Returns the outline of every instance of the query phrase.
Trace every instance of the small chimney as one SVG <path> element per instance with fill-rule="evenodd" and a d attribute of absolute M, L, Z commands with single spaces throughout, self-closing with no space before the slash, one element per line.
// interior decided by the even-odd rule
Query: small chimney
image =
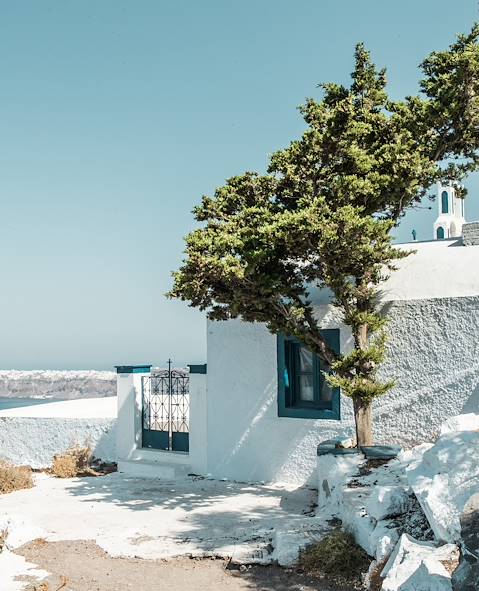
<path fill-rule="evenodd" d="M 479 221 L 474 222 L 464 223 L 462 227 L 463 237 L 463 244 L 466 246 L 470 246 L 479 245 Z"/>

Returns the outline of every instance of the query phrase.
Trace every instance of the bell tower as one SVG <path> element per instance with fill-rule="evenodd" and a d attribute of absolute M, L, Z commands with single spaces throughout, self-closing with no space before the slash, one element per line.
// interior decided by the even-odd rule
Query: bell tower
<path fill-rule="evenodd" d="M 437 189 L 438 217 L 434 224 L 434 239 L 443 239 L 459 237 L 462 235 L 462 227 L 465 222 L 464 213 L 464 199 L 457 196 L 455 185 L 450 181 L 446 186 L 438 181 Z"/>

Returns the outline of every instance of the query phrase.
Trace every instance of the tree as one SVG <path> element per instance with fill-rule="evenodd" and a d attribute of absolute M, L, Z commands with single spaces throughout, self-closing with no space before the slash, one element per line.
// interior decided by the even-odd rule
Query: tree
<path fill-rule="evenodd" d="M 377 290 L 400 258 L 410 254 L 393 246 L 391 232 L 407 210 L 418 205 L 436 180 L 460 180 L 479 166 L 479 26 L 475 25 L 469 35 L 461 35 L 446 51 L 432 53 L 422 64 L 421 94 L 394 102 L 386 93 L 386 71 L 377 70 L 363 44 L 357 45 L 351 87 L 331 83 L 321 85 L 324 94 L 320 102 L 310 98 L 300 109 L 307 126 L 303 136 L 272 156 L 266 174 L 250 172 L 229 179 L 212 197 L 205 196 L 193 214 L 202 225 L 186 237 L 186 256 L 180 269 L 174 273 L 174 285 L 169 295 L 186 301 L 207 312 L 209 318 L 219 320 L 240 317 L 246 321 L 264 322 L 272 333 L 280 332 L 298 338 L 323 360 L 329 369 L 327 379 L 353 400 L 358 445 L 372 445 L 372 399 L 386 393 L 394 384 L 378 378 L 378 370 L 385 356 L 386 318 L 381 314 Z M 325 342 L 319 327 L 310 294 L 312 287 L 329 288 L 353 335 L 354 350 L 338 356 Z"/>

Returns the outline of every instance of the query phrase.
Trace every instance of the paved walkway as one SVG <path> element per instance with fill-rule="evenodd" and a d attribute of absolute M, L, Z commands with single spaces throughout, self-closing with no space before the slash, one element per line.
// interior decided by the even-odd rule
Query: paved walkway
<path fill-rule="evenodd" d="M 317 492 L 307 488 L 252 485 L 193 478 L 172 482 L 133 478 L 117 473 L 105 477 L 69 479 L 62 480 L 39 474 L 35 488 L 0 496 L 0 530 L 6 526 L 9 531 L 8 541 L 10 548 L 16 548 L 36 538 L 41 538 L 52 542 L 70 540 L 91 540 L 111 556 L 150 559 L 161 559 L 183 556 L 203 557 L 207 556 L 227 558 L 237 563 L 268 563 L 273 560 L 273 536 L 278 530 L 307 529 L 309 522 L 316 522 L 311 517 Z"/>

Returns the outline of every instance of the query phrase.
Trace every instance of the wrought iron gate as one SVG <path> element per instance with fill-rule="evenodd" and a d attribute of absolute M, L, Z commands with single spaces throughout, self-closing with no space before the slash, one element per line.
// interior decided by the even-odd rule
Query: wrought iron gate
<path fill-rule="evenodd" d="M 189 374 L 180 370 L 171 369 L 171 361 L 168 361 L 168 369 L 142 378 L 142 447 L 165 450 L 189 452 Z"/>

